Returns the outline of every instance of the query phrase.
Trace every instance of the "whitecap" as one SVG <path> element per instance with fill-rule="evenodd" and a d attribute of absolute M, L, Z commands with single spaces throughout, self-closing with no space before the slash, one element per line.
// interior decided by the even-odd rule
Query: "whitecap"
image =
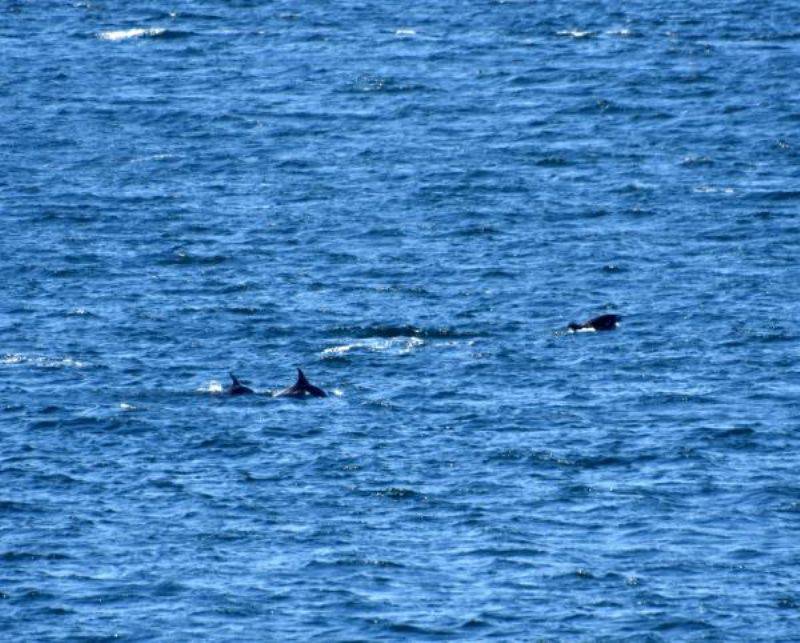
<path fill-rule="evenodd" d="M 424 344 L 424 340 L 417 337 L 410 337 L 405 343 L 405 345 L 401 351 L 400 350 L 401 354 L 406 354 L 411 352 L 416 348 Z"/>
<path fill-rule="evenodd" d="M 196 389 L 198 392 L 211 393 L 218 394 L 223 392 L 223 388 L 221 383 L 216 380 L 212 380 L 205 385 L 206 386 L 201 386 Z"/>
<path fill-rule="evenodd" d="M 177 155 L 166 153 L 137 157 L 130 159 L 129 163 L 134 164 L 143 163 L 153 161 L 159 161 L 170 160 L 174 159 L 179 158 Z"/>
<path fill-rule="evenodd" d="M 146 36 L 159 36 L 165 32 L 165 28 L 132 28 L 125 30 L 117 30 L 101 32 L 98 36 L 98 39 L 110 41 L 119 41 Z"/>
<path fill-rule="evenodd" d="M 697 186 L 692 190 L 697 193 L 716 193 L 720 192 L 724 194 L 733 194 L 735 189 L 728 187 L 720 187 L 705 185 L 700 185 L 702 186 Z"/>
<path fill-rule="evenodd" d="M 357 344 L 344 344 L 346 345 L 341 345 L 327 348 L 322 351 L 322 356 L 339 356 L 343 355 L 347 353 L 352 349 L 357 347 Z"/>
<path fill-rule="evenodd" d="M 556 35 L 565 36 L 569 36 L 577 39 L 589 37 L 595 35 L 595 32 L 589 31 L 582 31 L 577 29 L 575 30 L 566 30 L 558 31 Z"/>
<path fill-rule="evenodd" d="M 399 28 L 395 30 L 395 36 L 412 36 L 416 35 L 416 31 L 411 28 Z"/>
<path fill-rule="evenodd" d="M 69 367 L 82 368 L 86 366 L 86 363 L 77 360 L 70 357 L 65 357 L 67 358 L 59 359 L 43 358 L 43 361 L 42 365 L 48 367 L 58 367 L 62 366 Z"/>
<path fill-rule="evenodd" d="M 123 402 L 119 404 L 119 408 L 123 411 L 132 411 L 136 409 L 137 408 L 133 405 Z"/>
<path fill-rule="evenodd" d="M 391 338 L 371 338 L 360 340 L 347 344 L 339 345 L 327 348 L 322 351 L 322 358 L 328 358 L 341 357 L 354 350 L 362 349 L 371 352 L 385 352 L 398 355 L 407 354 L 425 343 L 424 340 L 418 337 L 393 337 Z"/>
<path fill-rule="evenodd" d="M 0 364 L 9 365 L 14 365 L 24 363 L 30 363 L 37 367 L 48 368 L 56 368 L 65 367 L 82 368 L 86 366 L 86 363 L 70 357 L 57 358 L 42 356 L 28 356 L 20 354 L 5 354 L 0 360 Z"/>

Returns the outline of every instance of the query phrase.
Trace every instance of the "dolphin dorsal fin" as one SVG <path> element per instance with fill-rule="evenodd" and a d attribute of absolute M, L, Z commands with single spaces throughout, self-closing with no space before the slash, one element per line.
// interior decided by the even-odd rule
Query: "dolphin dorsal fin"
<path fill-rule="evenodd" d="M 238 379 L 233 373 L 229 373 L 230 376 L 234 385 L 239 385 L 240 383 Z"/>
<path fill-rule="evenodd" d="M 298 386 L 307 386 L 309 383 L 307 379 L 304 374 L 300 368 L 297 368 L 298 376 L 296 384 Z"/>

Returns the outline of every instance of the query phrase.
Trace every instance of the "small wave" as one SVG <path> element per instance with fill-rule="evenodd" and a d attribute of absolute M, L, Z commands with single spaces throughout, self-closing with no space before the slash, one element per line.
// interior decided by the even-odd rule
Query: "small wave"
<path fill-rule="evenodd" d="M 675 619 L 677 620 L 666 621 L 655 625 L 655 631 L 668 631 L 677 633 L 679 632 L 683 634 L 683 638 L 688 638 L 689 633 L 712 630 L 716 629 L 712 624 L 702 620 L 686 619 Z"/>
<path fill-rule="evenodd" d="M 166 266 L 173 265 L 190 266 L 194 265 L 203 266 L 212 266 L 221 264 L 229 260 L 228 256 L 220 254 L 212 254 L 208 255 L 196 254 L 191 254 L 181 248 L 158 260 L 158 264 Z"/>
<path fill-rule="evenodd" d="M 713 165 L 713 161 L 710 157 L 706 156 L 694 156 L 690 155 L 685 157 L 681 160 L 680 164 L 685 167 L 689 167 L 704 166 Z"/>
<path fill-rule="evenodd" d="M 416 35 L 416 31 L 414 29 L 410 28 L 400 28 L 395 31 L 395 35 L 398 36 L 412 36 Z"/>
<path fill-rule="evenodd" d="M 366 74 L 362 74 L 347 84 L 340 91 L 347 93 L 361 93 L 378 92 L 390 94 L 402 94 L 420 91 L 429 92 L 435 90 L 428 85 L 417 82 L 400 80 L 390 77 L 385 77 Z M 362 115 L 361 118 L 373 120 L 373 116 Z M 379 233 L 383 234 L 382 229 Z M 367 235 L 371 234 L 368 230 Z"/>
<path fill-rule="evenodd" d="M 568 36 L 577 39 L 587 38 L 595 36 L 597 32 L 589 31 L 583 31 L 575 29 L 576 30 L 566 30 L 558 31 L 556 35 L 563 36 Z"/>
<path fill-rule="evenodd" d="M 746 438 L 754 436 L 756 433 L 753 429 L 746 427 L 738 427 L 720 431 L 713 437 L 718 438 Z"/>
<path fill-rule="evenodd" d="M 325 349 L 322 353 L 322 358 L 332 358 L 341 357 L 355 350 L 361 349 L 372 352 L 387 352 L 397 354 L 407 354 L 411 352 L 416 348 L 424 344 L 424 341 L 418 337 L 404 338 L 368 339 L 331 347 Z"/>
<path fill-rule="evenodd" d="M 399 487 L 391 487 L 374 492 L 376 496 L 377 496 L 400 500 L 413 499 L 420 499 L 424 500 L 428 498 L 411 489 Z"/>
<path fill-rule="evenodd" d="M 144 37 L 155 37 L 162 36 L 168 32 L 165 28 L 153 27 L 155 28 L 134 28 L 123 30 L 116 30 L 101 32 L 98 36 L 99 39 L 115 42 L 130 39 Z"/>
<path fill-rule="evenodd" d="M 449 232 L 448 235 L 454 235 L 462 237 L 490 236 L 500 234 L 501 230 L 493 226 L 484 224 L 475 224 L 471 225 L 468 225 L 453 232 Z"/>
<path fill-rule="evenodd" d="M 638 35 L 637 33 L 629 29 L 625 28 L 610 30 L 606 32 L 609 35 L 621 37 L 634 37 Z"/>
<path fill-rule="evenodd" d="M 79 307 L 70 310 L 67 314 L 67 316 L 73 317 L 94 317 L 95 315 L 86 309 L 81 307 Z"/>
<path fill-rule="evenodd" d="M 536 161 L 536 165 L 542 167 L 561 167 L 571 164 L 566 158 L 559 156 L 547 156 Z"/>
<path fill-rule="evenodd" d="M 197 446 L 201 449 L 215 449 L 236 452 L 242 454 L 250 454 L 255 453 L 259 450 L 260 446 L 257 442 L 244 438 L 236 434 L 229 435 L 220 435 L 207 438 L 201 441 Z M 150 480 L 147 484 L 161 484 L 156 480 Z"/>
<path fill-rule="evenodd" d="M 153 591 L 156 596 L 161 596 L 168 597 L 177 595 L 187 590 L 186 586 L 176 581 L 170 580 L 166 580 L 153 587 Z"/>
<path fill-rule="evenodd" d="M 697 193 L 711 194 L 715 193 L 732 194 L 734 193 L 734 189 L 729 187 L 720 187 L 705 185 L 694 187 L 693 191 Z"/>
<path fill-rule="evenodd" d="M 448 637 L 452 636 L 452 631 L 447 629 L 440 629 L 422 626 L 411 623 L 393 623 L 389 622 L 385 625 L 391 632 L 399 634 L 404 637 L 431 638 Z"/>
<path fill-rule="evenodd" d="M 223 392 L 223 388 L 221 383 L 216 380 L 212 380 L 205 385 L 201 386 L 196 389 L 197 392 L 218 394 Z"/>
<path fill-rule="evenodd" d="M 86 366 L 86 363 L 70 357 L 54 358 L 43 356 L 28 356 L 20 354 L 5 354 L 0 360 L 0 365 L 4 365 L 31 364 L 38 367 L 47 368 L 56 368 L 67 367 L 82 368 Z"/>
<path fill-rule="evenodd" d="M 406 337 L 417 337 L 425 339 L 439 339 L 465 337 L 472 337 L 471 333 L 463 333 L 449 327 L 426 328 L 409 325 L 378 324 L 369 326 L 343 326 L 333 328 L 331 332 L 336 335 L 343 336 L 350 336 L 362 338 L 375 337 L 387 338 Z"/>
<path fill-rule="evenodd" d="M 800 191 L 796 190 L 773 190 L 775 191 L 756 192 L 748 195 L 748 198 L 753 198 L 764 199 L 770 201 L 782 202 L 785 201 L 792 201 L 800 199 Z"/>
<path fill-rule="evenodd" d="M 29 510 L 29 506 L 23 503 L 7 500 L 0 500 L 0 514 L 8 512 L 8 513 L 15 512 L 23 512 Z"/>
<path fill-rule="evenodd" d="M 56 560 L 68 560 L 72 557 L 68 555 L 60 553 L 41 553 L 25 551 L 6 551 L 0 555 L 0 560 L 11 562 L 20 560 L 24 561 L 26 560 L 30 561 L 43 560 L 47 561 Z"/>
<path fill-rule="evenodd" d="M 516 546 L 497 546 L 495 547 L 489 547 L 465 550 L 462 555 L 470 557 L 505 558 L 532 558 L 539 557 L 547 552 L 543 550 L 532 547 Z"/>
<path fill-rule="evenodd" d="M 406 566 L 404 564 L 389 560 L 373 558 L 363 558 L 352 556 L 345 556 L 340 558 L 324 559 L 316 558 L 307 563 L 306 568 L 323 567 L 358 567 L 362 566 L 403 569 Z"/>
<path fill-rule="evenodd" d="M 362 74 L 352 83 L 352 89 L 362 92 L 370 92 L 383 90 L 386 83 L 386 79 L 372 75 Z"/>

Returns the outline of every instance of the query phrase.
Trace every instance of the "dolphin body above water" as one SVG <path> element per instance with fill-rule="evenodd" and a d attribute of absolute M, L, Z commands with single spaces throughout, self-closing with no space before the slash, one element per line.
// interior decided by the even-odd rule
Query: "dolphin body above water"
<path fill-rule="evenodd" d="M 619 315 L 613 314 L 604 314 L 581 324 L 571 323 L 568 325 L 568 329 L 573 332 L 580 331 L 605 331 L 612 330 L 616 328 L 621 318 Z"/>
<path fill-rule="evenodd" d="M 234 374 L 230 373 L 229 374 L 232 380 L 232 384 L 228 388 L 226 392 L 230 395 L 235 396 L 255 393 L 252 389 L 242 384 Z"/>
<path fill-rule="evenodd" d="M 302 398 L 307 395 L 315 397 L 327 397 L 325 391 L 311 384 L 307 379 L 301 369 L 297 368 L 298 376 L 295 384 L 274 394 L 274 397 L 283 397 Z"/>

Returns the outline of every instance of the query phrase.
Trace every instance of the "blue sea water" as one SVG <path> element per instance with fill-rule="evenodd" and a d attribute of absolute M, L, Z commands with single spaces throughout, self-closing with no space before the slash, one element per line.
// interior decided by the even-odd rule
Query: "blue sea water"
<path fill-rule="evenodd" d="M 793 2 L 690 1 L 678 3 L 579 1 L 384 2 L 9 0 L 0 3 L 0 410 L 0 628 L 3 640 L 644 640 L 800 640 L 800 219 L 800 6 Z M 268 395 L 293 381 L 296 366 L 332 395 L 323 400 L 292 401 Z M 564 326 L 609 311 L 624 315 L 615 332 L 566 334 Z M 223 395 L 231 370 L 260 393 L 236 399 Z"/>

